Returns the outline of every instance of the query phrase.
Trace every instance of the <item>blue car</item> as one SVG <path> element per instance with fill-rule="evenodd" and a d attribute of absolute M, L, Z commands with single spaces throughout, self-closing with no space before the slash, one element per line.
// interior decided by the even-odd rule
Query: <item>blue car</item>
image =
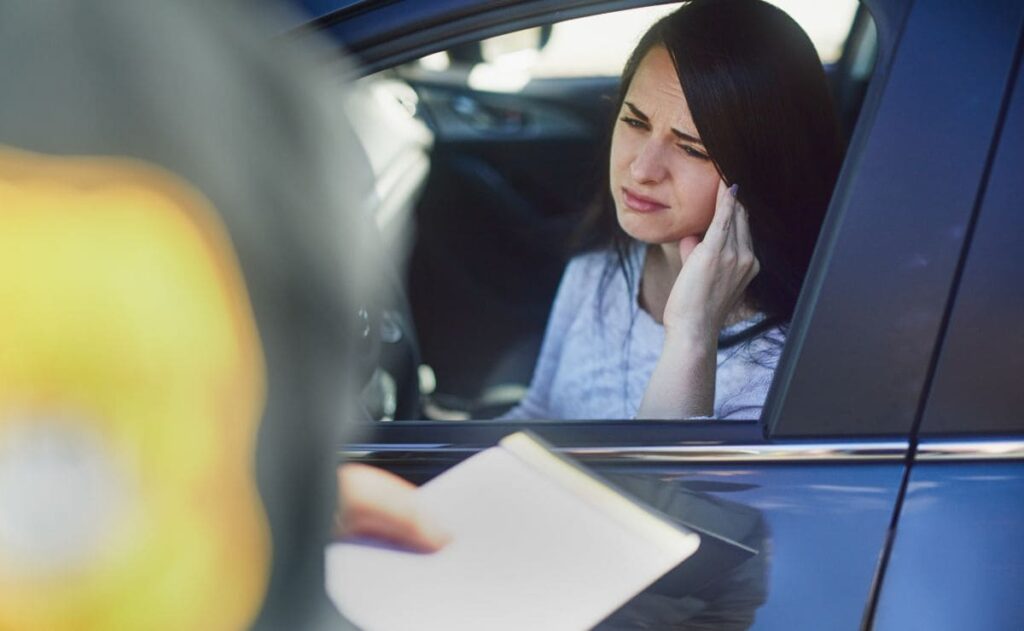
<path fill-rule="evenodd" d="M 377 197 L 371 209 L 391 263 L 388 297 L 360 312 L 366 323 L 364 442 L 345 448 L 345 459 L 373 463 L 420 483 L 523 426 L 706 537 L 699 555 L 612 615 L 601 628 L 696 629 L 1024 629 L 1024 325 L 1024 175 L 1024 3 L 1011 0 L 873 0 L 819 13 L 839 19 L 842 35 L 823 58 L 848 138 L 847 153 L 763 416 L 749 421 L 672 422 L 631 420 L 511 422 L 491 420 L 517 401 L 529 379 L 565 258 L 561 245 L 583 210 L 583 194 L 596 161 L 617 78 L 598 69 L 534 72 L 568 21 L 638 7 L 645 2 L 573 0 L 435 0 L 428 2 L 304 0 L 307 21 L 289 36 L 326 35 L 355 60 L 358 77 L 349 107 L 378 179 Z"/>

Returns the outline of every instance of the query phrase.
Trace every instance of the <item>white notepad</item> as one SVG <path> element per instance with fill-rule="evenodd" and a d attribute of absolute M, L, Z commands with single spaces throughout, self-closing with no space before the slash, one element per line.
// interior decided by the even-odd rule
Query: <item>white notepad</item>
<path fill-rule="evenodd" d="M 336 543 L 327 548 L 327 592 L 350 621 L 369 631 L 416 630 L 589 629 L 696 551 L 700 537 L 630 500 L 574 464 L 553 453 L 527 433 L 520 432 L 504 438 L 498 446 L 482 451 L 424 484 L 416 493 L 421 508 L 452 536 L 449 544 L 438 553 L 422 554 L 359 542 Z"/>

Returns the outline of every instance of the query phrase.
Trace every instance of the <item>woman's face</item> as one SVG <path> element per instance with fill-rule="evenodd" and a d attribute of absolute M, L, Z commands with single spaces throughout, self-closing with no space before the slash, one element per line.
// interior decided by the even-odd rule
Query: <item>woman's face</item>
<path fill-rule="evenodd" d="M 714 213 L 719 174 L 698 135 L 672 61 L 666 49 L 660 46 L 652 49 L 641 61 L 630 85 L 613 132 L 610 159 L 610 184 L 619 224 L 628 235 L 642 242 L 660 244 L 676 242 L 689 235 L 702 236 L 709 226 Z"/>

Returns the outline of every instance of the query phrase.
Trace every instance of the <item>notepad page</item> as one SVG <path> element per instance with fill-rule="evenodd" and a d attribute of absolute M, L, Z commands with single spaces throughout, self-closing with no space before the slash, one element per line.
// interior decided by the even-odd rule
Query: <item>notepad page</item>
<path fill-rule="evenodd" d="M 597 507 L 575 496 L 501 448 L 492 448 L 477 454 L 421 487 L 416 494 L 422 510 L 452 535 L 451 543 L 435 554 L 420 554 L 360 543 L 331 544 L 327 552 L 327 588 L 332 599 L 352 622 L 367 630 L 589 629 L 697 549 L 699 538 L 691 534 L 690 544 L 671 551 L 630 531 L 621 522 L 607 517 Z"/>

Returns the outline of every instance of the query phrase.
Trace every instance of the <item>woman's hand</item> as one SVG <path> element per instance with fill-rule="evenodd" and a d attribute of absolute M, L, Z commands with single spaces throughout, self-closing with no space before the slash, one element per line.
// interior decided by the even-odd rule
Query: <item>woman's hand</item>
<path fill-rule="evenodd" d="M 678 244 L 683 266 L 674 283 L 664 310 L 665 342 L 637 413 L 639 419 L 680 419 L 709 416 L 713 413 L 717 364 L 717 337 L 728 316 L 740 303 L 746 288 L 760 269 L 754 254 L 746 211 L 736 199 L 734 189 L 728 189 L 720 181 L 714 217 L 703 239 L 688 236 Z"/>
<path fill-rule="evenodd" d="M 673 285 L 663 314 L 666 336 L 681 337 L 692 342 L 704 339 L 715 339 L 730 313 L 740 304 L 746 288 L 759 271 L 759 263 L 755 258 L 746 209 L 736 200 L 736 187 L 727 188 L 723 180 L 719 182 L 715 213 L 703 240 L 693 236 L 682 239 L 678 245 L 683 266 Z"/>
<path fill-rule="evenodd" d="M 344 508 L 335 515 L 335 535 L 339 537 L 367 537 L 384 541 L 422 552 L 433 552 L 444 546 L 449 538 L 418 511 L 415 502 L 415 486 L 403 479 L 384 470 L 366 465 L 351 463 L 337 467 L 338 488 Z"/>

